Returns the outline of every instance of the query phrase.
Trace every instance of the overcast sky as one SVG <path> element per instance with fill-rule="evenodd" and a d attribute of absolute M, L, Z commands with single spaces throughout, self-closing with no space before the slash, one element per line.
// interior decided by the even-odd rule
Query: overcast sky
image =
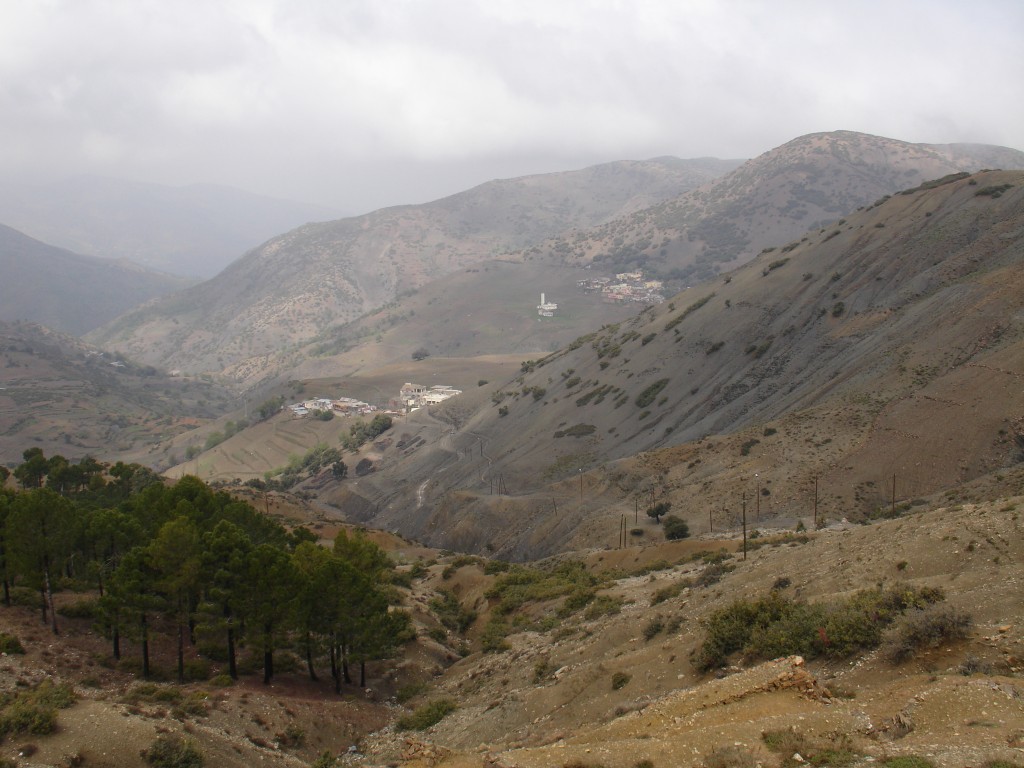
<path fill-rule="evenodd" d="M 390 204 L 427 201 L 494 178 L 574 168 L 609 160 L 658 156 L 748 158 L 808 133 L 846 128 L 920 143 L 981 142 L 1024 148 L 1024 3 L 1019 0 L 805 0 L 222 0 L 0 0 L 0 174 L 23 180 L 87 173 L 170 184 L 217 183 L 359 213 Z"/>

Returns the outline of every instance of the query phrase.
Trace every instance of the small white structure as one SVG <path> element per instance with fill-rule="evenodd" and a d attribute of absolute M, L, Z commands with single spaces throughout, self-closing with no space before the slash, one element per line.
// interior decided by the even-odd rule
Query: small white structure
<path fill-rule="evenodd" d="M 539 315 L 545 317 L 553 317 L 555 311 L 559 306 L 555 303 L 546 302 L 546 296 L 542 291 L 540 303 L 537 308 Z"/>

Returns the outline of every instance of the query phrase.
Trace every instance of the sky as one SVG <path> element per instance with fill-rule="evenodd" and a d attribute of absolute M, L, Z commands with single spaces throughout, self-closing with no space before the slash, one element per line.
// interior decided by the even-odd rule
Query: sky
<path fill-rule="evenodd" d="M 1017 0 L 502 0 L 0 0 L 0 175 L 31 183 L 86 173 L 163 184 L 214 183 L 330 207 L 349 216 L 394 204 L 426 202 L 496 178 L 572 169 L 607 161 L 661 156 L 751 158 L 807 133 L 843 129 L 926 143 L 977 142 L 1024 148 L 1024 2 Z"/>

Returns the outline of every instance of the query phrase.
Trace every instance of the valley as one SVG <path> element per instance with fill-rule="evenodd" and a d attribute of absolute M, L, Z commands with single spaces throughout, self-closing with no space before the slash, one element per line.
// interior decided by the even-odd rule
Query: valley
<path fill-rule="evenodd" d="M 913 144 L 843 131 L 801 137 L 748 162 L 655 160 L 490 183 L 444 200 L 301 227 L 269 240 L 211 280 L 134 309 L 80 339 L 25 321 L 0 325 L 0 561 L 6 600 L 0 608 L 0 760 L 19 766 L 153 766 L 156 749 L 176 750 L 182 765 L 640 768 L 826 765 L 904 768 L 1012 767 L 1024 760 L 1024 603 L 1020 512 L 1024 494 L 1024 154 L 997 146 Z M 581 286 L 629 270 L 665 282 L 665 300 L 613 303 Z M 398 397 L 404 385 L 453 387 L 460 395 L 412 409 Z M 63 692 L 45 731 L 18 722 L 19 707 L 48 707 L 53 685 Z M 30 511 L 65 514 L 58 536 L 33 537 Z M 339 401 L 324 412 L 301 415 L 287 406 L 318 397 Z M 374 406 L 348 414 L 343 397 Z"/>

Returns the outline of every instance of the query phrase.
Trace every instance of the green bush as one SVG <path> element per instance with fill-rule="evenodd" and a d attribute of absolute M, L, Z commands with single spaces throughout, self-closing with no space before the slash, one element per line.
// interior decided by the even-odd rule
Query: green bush
<path fill-rule="evenodd" d="M 586 621 L 595 620 L 604 616 L 614 615 L 619 613 L 623 604 L 623 598 L 606 595 L 598 595 L 590 604 L 584 612 L 583 617 Z"/>
<path fill-rule="evenodd" d="M 200 768 L 205 764 L 202 754 L 193 742 L 187 741 L 176 735 L 161 735 L 142 753 L 147 765 L 157 768 Z"/>
<path fill-rule="evenodd" d="M 42 735 L 51 733 L 56 726 L 57 710 L 69 707 L 75 702 L 75 695 L 69 686 L 62 684 L 55 684 L 47 679 L 34 688 L 20 692 L 12 697 L 1 699 L 2 705 L 0 712 L 0 737 L 23 734 Z"/>
<path fill-rule="evenodd" d="M 85 619 L 92 619 L 96 618 L 98 609 L 98 600 L 83 599 L 63 606 L 58 609 L 58 613 L 63 616 L 70 618 Z"/>
<path fill-rule="evenodd" d="M 658 589 L 652 596 L 650 600 L 650 605 L 653 606 L 670 599 L 677 597 L 689 583 L 685 581 L 681 581 L 674 584 Z"/>
<path fill-rule="evenodd" d="M 851 740 L 847 735 L 840 733 L 832 734 L 828 740 L 812 739 L 794 728 L 762 732 L 762 740 L 770 751 L 783 756 L 782 768 L 795 768 L 803 763 L 813 766 L 827 766 L 831 768 L 842 768 L 854 762 L 857 756 L 853 749 Z M 795 760 L 793 755 L 799 755 L 803 760 Z"/>
<path fill-rule="evenodd" d="M 43 604 L 43 599 L 40 593 L 36 590 L 26 587 L 19 586 L 11 588 L 10 593 L 11 603 L 16 606 L 37 609 L 41 608 Z"/>
<path fill-rule="evenodd" d="M 440 699 L 419 707 L 412 713 L 398 719 L 396 725 L 399 730 L 410 730 L 423 731 L 439 722 L 446 716 L 457 709 L 456 703 L 450 699 Z"/>
<path fill-rule="evenodd" d="M 481 636 L 481 649 L 485 652 L 490 653 L 508 650 L 510 646 L 505 639 L 510 630 L 508 624 L 495 614 L 487 623 Z"/>
<path fill-rule="evenodd" d="M 653 403 L 662 390 L 669 384 L 670 379 L 664 378 L 654 382 L 643 390 L 635 399 L 635 403 L 639 408 L 644 408 Z"/>
<path fill-rule="evenodd" d="M 441 590 L 438 596 L 429 601 L 429 606 L 444 626 L 463 635 L 477 618 L 476 612 L 461 605 L 454 593 L 449 590 Z"/>
<path fill-rule="evenodd" d="M 731 655 L 738 652 L 752 658 L 770 658 L 797 653 L 811 659 L 818 656 L 846 657 L 859 650 L 877 647 L 881 641 L 883 631 L 905 610 L 924 607 L 944 598 L 940 589 L 900 587 L 886 590 L 876 589 L 862 591 L 845 600 L 811 605 L 788 598 L 775 590 L 755 601 L 741 599 L 712 613 L 705 621 L 706 638 L 695 654 L 694 663 L 702 672 L 720 665 Z M 925 636 L 934 636 L 935 629 L 922 631 Z M 957 624 L 947 619 L 944 624 Z"/>
<path fill-rule="evenodd" d="M 25 650 L 21 642 L 16 636 L 0 632 L 0 653 L 9 654 L 24 654 Z"/>
<path fill-rule="evenodd" d="M 627 673 L 620 671 L 613 673 L 611 684 L 613 690 L 619 690 L 629 683 L 631 676 Z"/>
<path fill-rule="evenodd" d="M 678 540 L 686 538 L 690 535 L 688 524 L 682 519 L 673 515 L 667 515 L 662 522 L 666 539 L 673 540 Z"/>

